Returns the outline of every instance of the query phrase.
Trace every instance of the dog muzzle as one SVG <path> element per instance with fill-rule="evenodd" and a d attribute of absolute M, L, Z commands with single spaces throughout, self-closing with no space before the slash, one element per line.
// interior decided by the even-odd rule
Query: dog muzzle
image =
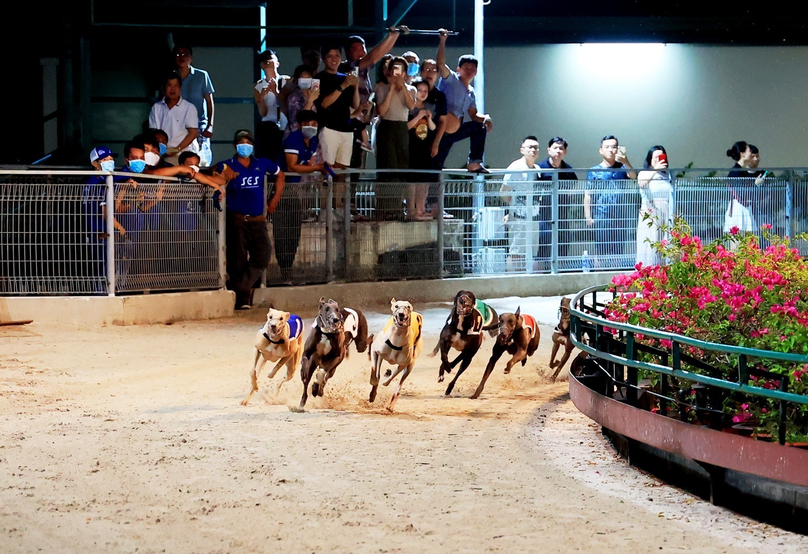
<path fill-rule="evenodd" d="M 317 321 L 317 325 L 321 330 L 323 332 L 327 334 L 332 334 L 340 331 L 342 327 L 343 322 L 339 319 L 335 320 L 327 320 L 321 316 L 318 316 Z"/>
<path fill-rule="evenodd" d="M 394 315 L 393 320 L 396 327 L 409 327 L 410 323 L 411 316 L 408 314 L 404 314 L 400 313 Z"/>

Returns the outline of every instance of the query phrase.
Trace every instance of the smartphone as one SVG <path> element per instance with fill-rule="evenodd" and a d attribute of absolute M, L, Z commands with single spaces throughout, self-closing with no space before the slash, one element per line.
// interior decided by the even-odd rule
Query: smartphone
<path fill-rule="evenodd" d="M 626 147 L 624 146 L 618 146 L 618 152 L 623 156 L 627 155 L 626 154 Z"/>
<path fill-rule="evenodd" d="M 351 72 L 355 77 L 359 77 L 359 68 L 357 67 L 353 67 L 355 68 L 352 68 Z"/>
<path fill-rule="evenodd" d="M 298 79 L 298 84 L 300 88 L 304 90 L 312 88 L 313 80 L 312 78 L 302 78 L 302 77 Z"/>
<path fill-rule="evenodd" d="M 658 157 L 658 160 L 661 164 L 663 162 L 667 164 L 668 162 L 667 155 L 664 153 L 660 153 Z"/>
<path fill-rule="evenodd" d="M 262 78 L 255 86 L 255 90 L 259 92 L 259 93 L 263 91 L 264 89 L 265 88 L 269 86 L 267 81 L 263 79 Z"/>
<path fill-rule="evenodd" d="M 320 80 L 318 79 L 312 78 L 311 81 L 311 88 L 315 89 L 319 89 L 320 87 Z"/>

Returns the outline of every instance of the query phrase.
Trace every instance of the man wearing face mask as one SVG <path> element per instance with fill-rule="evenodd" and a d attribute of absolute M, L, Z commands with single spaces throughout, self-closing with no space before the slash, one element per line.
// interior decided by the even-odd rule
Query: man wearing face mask
<path fill-rule="evenodd" d="M 411 85 L 415 77 L 419 76 L 420 68 L 420 59 L 418 55 L 413 51 L 406 51 L 401 57 L 405 59 L 408 63 L 406 79 L 405 80 L 408 85 Z"/>
<path fill-rule="evenodd" d="M 270 258 L 270 244 L 264 212 L 273 215 L 279 203 L 285 186 L 285 174 L 273 161 L 253 156 L 254 142 L 253 132 L 239 129 L 234 136 L 235 157 L 216 164 L 215 173 L 221 175 L 227 182 L 227 200 L 226 223 L 228 287 L 236 292 L 236 309 L 250 309 L 253 286 L 266 268 Z M 275 175 L 274 190 L 268 203 L 265 193 L 265 182 L 268 175 Z"/>
<path fill-rule="evenodd" d="M 280 267 L 281 277 L 284 283 L 291 283 L 292 277 L 291 270 L 299 243 L 304 209 L 300 197 L 301 188 L 315 183 L 320 186 L 323 182 L 322 175 L 313 175 L 318 172 L 322 174 L 328 171 L 326 163 L 313 163 L 313 156 L 318 146 L 317 134 L 318 130 L 317 114 L 310 110 L 302 110 L 297 113 L 298 130 L 293 132 L 284 140 L 285 171 L 306 174 L 302 177 L 288 177 L 278 208 L 273 216 L 273 233 L 276 258 Z"/>

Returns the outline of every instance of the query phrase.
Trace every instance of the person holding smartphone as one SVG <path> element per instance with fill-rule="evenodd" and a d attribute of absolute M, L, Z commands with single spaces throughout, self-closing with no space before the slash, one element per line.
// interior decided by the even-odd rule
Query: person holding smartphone
<path fill-rule="evenodd" d="M 276 54 L 272 49 L 267 49 L 259 55 L 259 63 L 264 76 L 254 87 L 254 100 L 258 108 L 261 119 L 256 128 L 256 143 L 255 147 L 257 156 L 279 162 L 282 151 L 281 143 L 288 120 L 282 109 L 280 98 L 282 83 L 278 74 L 279 62 Z"/>
<path fill-rule="evenodd" d="M 739 140 L 725 153 L 736 162 L 728 175 L 728 186 L 732 197 L 726 213 L 723 231 L 728 232 L 735 226 L 741 231 L 754 232 L 759 231 L 758 226 L 762 223 L 771 223 L 763 220 L 767 217 L 771 218 L 770 211 L 765 209 L 768 202 L 767 196 L 762 188 L 768 172 L 757 169 L 760 161 L 759 149 L 754 145 Z"/>
<path fill-rule="evenodd" d="M 299 124 L 297 120 L 297 114 L 301 111 L 316 111 L 315 102 L 319 97 L 320 93 L 320 84 L 319 80 L 312 78 L 316 71 L 307 65 L 300 65 L 295 68 L 292 81 L 294 85 L 292 92 L 288 96 L 286 114 L 289 121 L 284 138 L 288 137 L 291 133 L 299 129 Z"/>
<path fill-rule="evenodd" d="M 666 170 L 669 166 L 665 148 L 659 144 L 650 148 L 645 159 L 644 170 L 639 172 L 638 179 L 638 184 L 642 199 L 637 230 L 637 254 L 636 261 L 645 265 L 660 265 L 663 260 L 653 245 L 666 237 L 662 227 L 671 224 L 673 216 L 671 209 L 673 205 L 673 188 L 671 182 L 670 173 Z"/>

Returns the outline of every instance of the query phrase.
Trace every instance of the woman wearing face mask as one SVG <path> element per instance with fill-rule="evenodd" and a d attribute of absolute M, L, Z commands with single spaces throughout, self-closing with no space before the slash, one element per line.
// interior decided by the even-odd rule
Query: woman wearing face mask
<path fill-rule="evenodd" d="M 673 192 L 668 166 L 667 154 L 664 147 L 660 145 L 650 147 L 645 160 L 645 169 L 639 172 L 638 183 L 642 199 L 637 230 L 637 262 L 647 265 L 658 265 L 663 262 L 659 254 L 652 245 L 665 238 L 665 234 L 660 227 L 670 225 L 672 220 Z"/>
<path fill-rule="evenodd" d="M 288 137 L 291 133 L 299 129 L 297 114 L 302 110 L 317 111 L 314 102 L 319 96 L 320 88 L 318 82 L 312 82 L 313 76 L 315 72 L 311 67 L 304 65 L 300 65 L 295 70 L 293 76 L 294 90 L 288 95 L 286 113 L 289 123 L 285 132 L 284 138 Z"/>
<path fill-rule="evenodd" d="M 766 217 L 764 213 L 764 207 L 766 203 L 765 194 L 762 188 L 767 173 L 757 169 L 760 161 L 759 149 L 755 146 L 739 140 L 727 152 L 727 156 L 733 159 L 735 163 L 732 169 L 728 174 L 728 186 L 732 198 L 726 212 L 723 232 L 728 232 L 735 227 L 742 231 L 757 232 L 760 224 L 769 222 L 760 220 Z"/>

